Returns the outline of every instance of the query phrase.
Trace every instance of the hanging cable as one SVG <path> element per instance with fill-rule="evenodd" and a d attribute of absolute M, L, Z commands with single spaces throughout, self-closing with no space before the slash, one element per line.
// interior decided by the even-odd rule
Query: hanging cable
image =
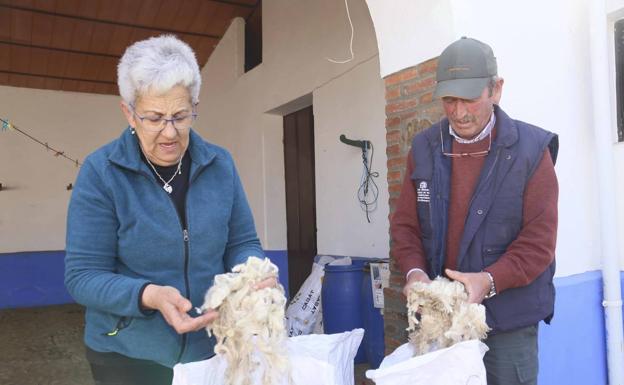
<path fill-rule="evenodd" d="M 362 208 L 365 212 L 368 223 L 371 223 L 370 217 L 370 213 L 376 210 L 379 192 L 378 187 L 374 179 L 378 177 L 380 173 L 373 171 L 371 171 L 373 163 L 374 149 L 372 142 L 367 142 L 370 146 L 370 159 L 368 159 L 367 145 L 362 148 L 363 169 L 360 186 L 358 190 L 358 200 Z"/>
<path fill-rule="evenodd" d="M 354 28 L 352 20 L 350 14 L 350 12 L 347 0 L 345 0 L 345 5 L 349 23 L 350 24 L 351 34 L 350 41 L 350 45 L 349 45 L 351 57 L 349 59 L 345 60 L 336 60 L 329 58 L 325 58 L 329 61 L 333 63 L 340 64 L 344 64 L 349 62 L 353 60 L 354 58 L 353 46 L 354 32 Z"/>

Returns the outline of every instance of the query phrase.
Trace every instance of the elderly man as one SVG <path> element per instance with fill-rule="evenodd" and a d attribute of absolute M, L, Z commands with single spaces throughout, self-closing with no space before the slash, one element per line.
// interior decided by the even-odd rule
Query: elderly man
<path fill-rule="evenodd" d="M 391 222 L 392 256 L 406 275 L 406 287 L 417 281 L 427 282 L 440 274 L 463 283 L 472 302 L 486 306 L 487 321 L 492 330 L 485 342 L 490 349 L 484 357 L 489 385 L 536 384 L 538 367 L 537 326 L 541 320 L 549 322 L 553 315 L 554 297 L 555 246 L 556 242 L 558 185 L 554 169 L 558 146 L 557 136 L 540 128 L 511 118 L 498 106 L 504 81 L 498 76 L 496 60 L 491 48 L 478 40 L 464 37 L 448 46 L 439 57 L 435 97 L 440 99 L 446 117 L 414 137 L 408 158 L 404 184 Z"/>

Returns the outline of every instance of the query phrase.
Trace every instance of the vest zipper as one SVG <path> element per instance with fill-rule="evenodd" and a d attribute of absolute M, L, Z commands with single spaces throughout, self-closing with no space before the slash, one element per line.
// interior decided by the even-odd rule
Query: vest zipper
<path fill-rule="evenodd" d="M 476 196 L 478 195 L 485 184 L 485 183 L 490 177 L 495 168 L 498 161 L 501 150 L 500 146 L 497 150 L 495 158 L 489 171 L 484 180 L 477 186 L 480 190 L 476 190 L 474 194 L 472 196 L 468 206 L 470 208 Z"/>

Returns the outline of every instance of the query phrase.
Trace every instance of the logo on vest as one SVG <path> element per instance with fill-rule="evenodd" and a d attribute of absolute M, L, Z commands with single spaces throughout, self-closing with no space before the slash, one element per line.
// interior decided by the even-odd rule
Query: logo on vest
<path fill-rule="evenodd" d="M 426 181 L 421 181 L 418 185 L 418 187 L 416 191 L 417 195 L 417 202 L 429 203 L 430 201 L 430 190 Z"/>

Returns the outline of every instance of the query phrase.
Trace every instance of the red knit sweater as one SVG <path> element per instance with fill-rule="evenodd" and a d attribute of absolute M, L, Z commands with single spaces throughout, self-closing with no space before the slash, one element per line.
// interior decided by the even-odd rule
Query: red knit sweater
<path fill-rule="evenodd" d="M 506 289 L 528 285 L 552 263 L 556 246 L 558 185 L 553 163 L 548 151 L 546 149 L 538 167 L 528 182 L 524 193 L 523 210 L 523 224 L 519 235 L 509 246 L 504 254 L 493 264 L 485 268 L 493 275 L 498 293 Z M 410 177 L 415 166 L 410 152 L 408 157 L 406 171 L 401 193 L 391 220 L 391 254 L 405 275 L 411 268 L 419 268 L 427 271 L 427 264 L 420 238 L 421 234 L 417 213 L 416 193 Z M 462 157 L 452 159 L 451 184 L 447 238 L 447 253 L 444 266 L 456 270 L 457 255 L 471 198 L 474 192 L 485 158 Z M 476 143 L 462 144 L 454 141 L 452 153 L 461 153 L 474 152 L 487 149 L 490 140 L 486 138 Z"/>

